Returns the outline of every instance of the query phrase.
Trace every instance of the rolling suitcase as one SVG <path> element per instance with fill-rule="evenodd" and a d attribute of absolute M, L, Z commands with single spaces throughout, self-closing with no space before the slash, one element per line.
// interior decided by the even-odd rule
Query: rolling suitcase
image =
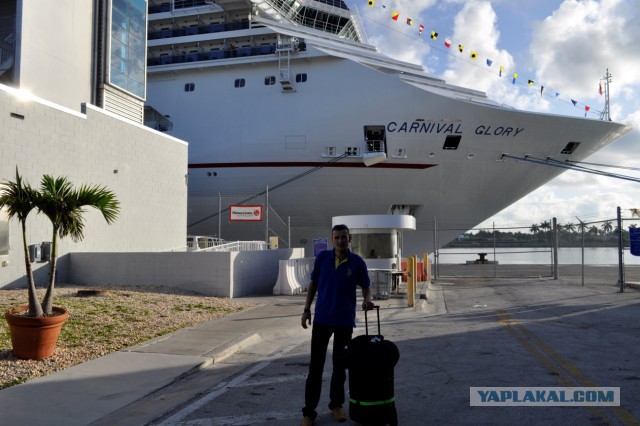
<path fill-rule="evenodd" d="M 375 306 L 378 322 L 378 335 L 370 335 L 368 329 L 367 311 L 365 311 L 366 334 L 353 338 L 348 345 L 347 360 L 349 375 L 349 416 L 353 421 L 366 425 L 387 425 L 396 426 L 398 422 L 395 404 L 394 387 L 394 368 L 399 359 L 399 350 L 393 342 L 384 339 L 380 332 L 380 325 L 379 306 Z"/>

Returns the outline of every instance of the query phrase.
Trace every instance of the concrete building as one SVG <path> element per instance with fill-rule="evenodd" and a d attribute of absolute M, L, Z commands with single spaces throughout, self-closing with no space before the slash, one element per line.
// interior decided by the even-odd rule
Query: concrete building
<path fill-rule="evenodd" d="M 114 224 L 108 226 L 98 213 L 90 210 L 86 212 L 85 239 L 77 244 L 67 238 L 60 241 L 58 280 L 64 282 L 68 277 L 70 252 L 159 252 L 186 246 L 187 155 L 188 143 L 143 126 L 146 70 L 146 0 L 71 0 L 41 1 L 11 0 L 0 3 L 0 180 L 14 180 L 16 167 L 25 180 L 35 187 L 39 186 L 42 175 L 67 176 L 75 185 L 88 184 L 103 185 L 114 191 L 121 204 L 121 214 Z M 21 228 L 16 220 L 9 221 L 0 211 L 0 288 L 21 287 L 25 284 Z M 34 211 L 27 221 L 28 245 L 51 241 L 51 227 L 47 219 Z M 37 282 L 42 283 L 48 270 L 46 261 L 33 264 Z"/>

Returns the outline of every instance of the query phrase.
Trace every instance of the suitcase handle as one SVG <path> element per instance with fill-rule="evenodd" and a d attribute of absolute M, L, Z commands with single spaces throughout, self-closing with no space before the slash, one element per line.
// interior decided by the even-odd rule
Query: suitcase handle
<path fill-rule="evenodd" d="M 378 305 L 374 305 L 373 309 L 375 309 L 377 313 L 378 334 L 379 335 L 381 335 L 380 324 L 380 319 L 379 310 L 380 306 Z M 369 335 L 368 328 L 368 323 L 367 310 L 365 310 L 365 321 L 366 333 L 367 337 Z"/>

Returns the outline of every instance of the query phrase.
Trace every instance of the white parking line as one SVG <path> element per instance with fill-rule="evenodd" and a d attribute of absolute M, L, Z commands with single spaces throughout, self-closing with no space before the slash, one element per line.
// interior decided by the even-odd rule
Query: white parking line
<path fill-rule="evenodd" d="M 251 377 L 271 364 L 271 362 L 281 357 L 289 352 L 300 344 L 296 344 L 284 348 L 283 350 L 268 359 L 257 364 L 247 370 L 238 376 L 229 381 L 225 381 L 220 383 L 206 392 L 204 396 L 178 411 L 158 425 L 163 426 L 190 425 L 199 425 L 197 424 L 207 425 L 218 424 L 210 422 L 216 419 L 202 419 L 207 423 L 193 423 L 187 422 L 181 423 L 181 421 L 189 415 L 228 391 L 239 386 Z M 225 424 L 252 424 L 250 423 L 222 423 Z M 265 413 L 261 413 L 261 419 L 264 420 Z"/>

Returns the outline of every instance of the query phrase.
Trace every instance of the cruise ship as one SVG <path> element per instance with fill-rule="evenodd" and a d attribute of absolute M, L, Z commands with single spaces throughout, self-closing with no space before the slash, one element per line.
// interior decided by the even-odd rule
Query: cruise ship
<path fill-rule="evenodd" d="M 374 214 L 410 214 L 416 217 L 417 230 L 404 235 L 404 254 L 419 254 L 440 247 L 562 173 L 563 169 L 536 164 L 525 160 L 582 161 L 630 130 L 627 126 L 611 121 L 520 111 L 490 100 L 485 93 L 452 85 L 424 71 L 423 67 L 387 57 L 368 43 L 359 15 L 340 0 L 149 0 L 146 123 L 189 143 L 188 234 L 211 235 L 227 240 L 250 240 L 278 236 L 280 246 L 311 248 L 315 238 L 326 238 L 334 216 Z M 230 220 L 230 207 L 241 205 L 262 205 L 262 221 Z"/>

